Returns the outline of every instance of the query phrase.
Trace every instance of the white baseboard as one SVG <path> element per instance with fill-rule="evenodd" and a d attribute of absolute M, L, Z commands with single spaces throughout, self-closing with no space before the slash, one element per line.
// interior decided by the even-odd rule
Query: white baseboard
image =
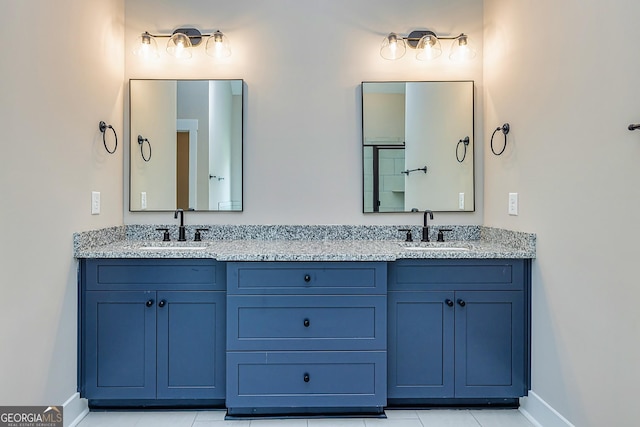
<path fill-rule="evenodd" d="M 520 412 L 536 427 L 576 427 L 565 418 L 538 395 L 534 392 L 530 391 L 528 397 L 520 398 Z"/>
<path fill-rule="evenodd" d="M 79 393 L 74 393 L 63 405 L 63 413 L 64 427 L 73 427 L 77 426 L 80 422 L 89 412 L 88 403 L 86 399 L 80 398 Z"/>

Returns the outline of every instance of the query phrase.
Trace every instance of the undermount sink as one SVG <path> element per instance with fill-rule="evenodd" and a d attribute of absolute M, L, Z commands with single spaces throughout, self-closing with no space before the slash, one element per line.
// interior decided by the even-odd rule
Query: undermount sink
<path fill-rule="evenodd" d="M 412 246 L 407 246 L 409 247 L 404 247 L 405 250 L 428 251 L 441 251 L 445 250 L 452 251 L 467 251 L 471 249 L 464 247 L 443 246 L 439 247 L 434 247 Z"/>
<path fill-rule="evenodd" d="M 406 250 L 415 251 L 469 251 L 470 247 L 463 244 L 434 242 L 432 243 L 429 242 L 425 243 L 411 243 L 407 242 L 399 244 Z"/>
<path fill-rule="evenodd" d="M 178 251 L 182 251 L 203 250 L 207 248 L 204 246 L 143 246 L 139 249 L 146 250 L 161 250 Z"/>

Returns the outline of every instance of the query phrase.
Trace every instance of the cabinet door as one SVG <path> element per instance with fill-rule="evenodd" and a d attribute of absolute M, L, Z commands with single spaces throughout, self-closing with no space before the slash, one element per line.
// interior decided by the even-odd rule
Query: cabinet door
<path fill-rule="evenodd" d="M 449 305 L 453 303 L 454 292 L 408 292 L 401 291 L 388 293 L 389 312 L 388 317 L 388 398 L 421 398 L 454 397 L 454 307 Z"/>
<path fill-rule="evenodd" d="M 224 330 L 225 320 L 225 294 L 221 292 L 168 292 L 158 292 L 157 320 L 158 324 L 157 347 L 158 378 L 157 391 L 157 399 L 222 399 L 225 395 L 225 334 Z"/>
<path fill-rule="evenodd" d="M 139 399 L 156 398 L 156 317 L 155 292 L 139 291 L 134 292 L 120 291 L 86 291 L 85 326 L 84 331 L 85 349 L 86 383 L 84 389 L 86 399 Z"/>
<path fill-rule="evenodd" d="M 518 291 L 498 291 L 466 292 L 460 291 L 455 293 L 456 303 L 455 317 L 456 327 L 455 335 L 456 357 L 456 397 L 507 398 L 521 396 L 525 391 L 525 381 L 524 377 L 526 360 L 522 343 L 525 335 L 524 294 Z"/>

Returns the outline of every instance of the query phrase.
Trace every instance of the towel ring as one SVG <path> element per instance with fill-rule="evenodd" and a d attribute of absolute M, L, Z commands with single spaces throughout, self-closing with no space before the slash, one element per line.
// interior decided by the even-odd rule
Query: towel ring
<path fill-rule="evenodd" d="M 467 151 L 467 148 L 470 142 L 470 138 L 467 136 L 463 139 L 459 140 L 456 147 L 456 158 L 459 163 L 461 163 L 465 160 Z M 459 148 L 460 144 L 463 144 L 464 150 L 462 157 L 461 159 L 459 156 Z"/>
<path fill-rule="evenodd" d="M 99 129 L 102 134 L 103 142 L 105 149 L 109 154 L 113 154 L 115 153 L 117 149 L 118 141 L 117 135 L 115 130 L 112 126 L 107 124 L 103 121 L 99 121 Z M 106 132 L 107 128 L 112 130 L 115 138 L 115 145 L 112 151 L 108 148 L 106 141 Z"/>
<path fill-rule="evenodd" d="M 498 156 L 500 155 L 505 151 L 507 143 L 507 135 L 510 131 L 510 127 L 509 123 L 504 123 L 502 126 L 495 129 L 491 137 L 490 147 L 494 155 Z M 498 152 L 496 152 L 493 145 L 494 135 L 495 137 L 496 131 L 497 132 L 501 130 L 504 135 L 504 144 L 502 148 L 503 149 Z"/>
<path fill-rule="evenodd" d="M 152 151 L 151 150 L 151 146 L 149 140 L 140 135 L 138 135 L 138 139 L 137 139 L 139 146 L 140 144 L 140 149 L 142 158 L 145 162 L 149 162 L 151 155 Z M 149 148 L 149 153 L 148 157 L 145 157 L 143 147 L 144 142 L 147 142 L 147 144 Z"/>

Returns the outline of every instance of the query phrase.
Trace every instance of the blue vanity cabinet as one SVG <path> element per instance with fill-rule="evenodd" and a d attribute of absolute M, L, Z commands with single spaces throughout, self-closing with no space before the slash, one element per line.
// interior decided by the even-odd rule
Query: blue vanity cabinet
<path fill-rule="evenodd" d="M 386 404 L 386 306 L 386 285 L 387 265 L 383 262 L 232 262 L 227 265 L 227 384 L 226 404 L 230 415 L 273 413 L 381 412 Z"/>
<path fill-rule="evenodd" d="M 81 259 L 80 313 L 79 384 L 81 395 L 97 405 L 130 406 L 158 403 L 178 405 L 186 400 L 190 402 L 222 400 L 225 394 L 225 299 L 224 264 L 209 260 L 158 259 Z"/>
<path fill-rule="evenodd" d="M 494 399 L 513 399 L 527 394 L 530 384 L 530 260 L 443 260 L 431 259 L 427 260 L 400 260 L 390 264 L 389 271 L 388 359 L 389 365 L 389 381 L 388 398 L 394 402 L 440 399 Z"/>

